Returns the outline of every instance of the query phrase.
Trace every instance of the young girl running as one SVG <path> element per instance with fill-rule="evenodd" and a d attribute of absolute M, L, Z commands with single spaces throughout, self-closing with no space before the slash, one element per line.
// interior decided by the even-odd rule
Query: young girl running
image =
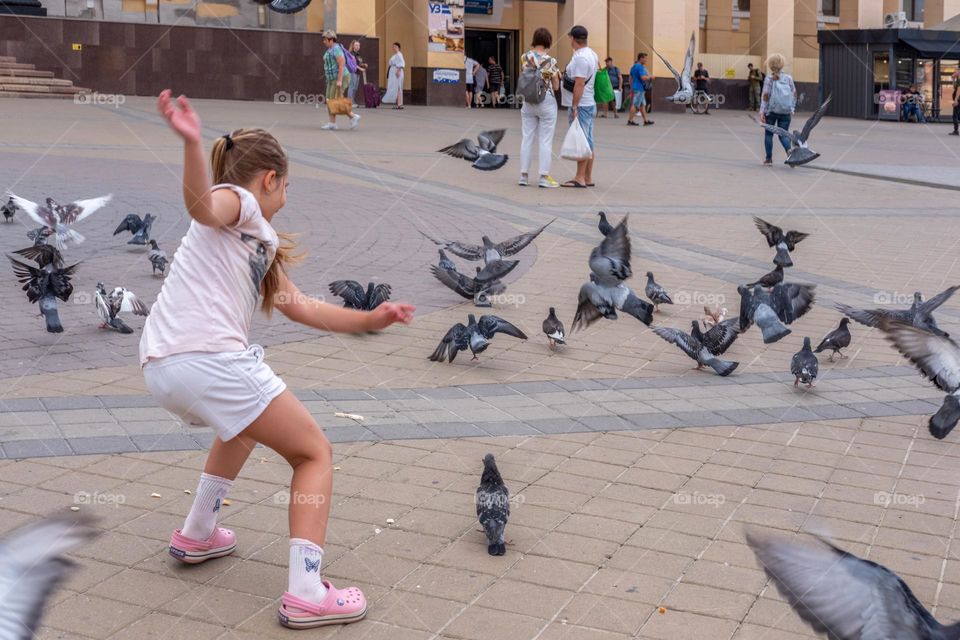
<path fill-rule="evenodd" d="M 233 531 L 215 525 L 221 504 L 256 442 L 279 452 L 293 468 L 289 506 L 290 550 L 289 583 L 278 610 L 281 624 L 295 629 L 357 621 L 366 614 L 366 599 L 358 588 L 337 589 L 320 573 L 332 488 L 332 447 L 313 417 L 265 363 L 261 346 L 248 344 L 248 330 L 258 304 L 268 314 L 275 308 L 292 320 L 322 330 L 353 333 L 380 330 L 396 322 L 410 323 L 415 308 L 407 304 L 384 303 L 373 312 L 360 312 L 326 304 L 302 294 L 286 275 L 286 267 L 295 261 L 291 239 L 275 231 L 270 222 L 286 201 L 288 165 L 286 155 L 276 139 L 263 129 L 241 129 L 217 139 L 212 150 L 213 186 L 204 159 L 200 119 L 183 95 L 173 101 L 169 89 L 160 94 L 157 106 L 171 127 L 184 141 L 183 195 L 187 210 L 193 219 L 143 331 L 139 352 L 147 387 L 161 405 L 191 424 L 210 425 L 217 432 L 184 527 L 173 532 L 168 552 L 183 562 L 193 564 L 231 554 L 237 545 Z"/>

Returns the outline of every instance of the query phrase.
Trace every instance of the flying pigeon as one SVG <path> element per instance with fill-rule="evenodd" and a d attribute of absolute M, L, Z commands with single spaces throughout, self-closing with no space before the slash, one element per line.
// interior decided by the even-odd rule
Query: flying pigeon
<path fill-rule="evenodd" d="M 343 299 L 345 308 L 356 309 L 366 311 L 371 311 L 390 299 L 391 286 L 385 283 L 376 285 L 372 282 L 368 283 L 366 290 L 357 282 L 352 280 L 337 280 L 329 284 L 329 289 L 332 294 Z"/>
<path fill-rule="evenodd" d="M 11 222 L 13 219 L 17 209 L 17 206 L 13 200 L 13 198 L 8 196 L 8 200 L 0 209 L 4 217 L 4 222 Z"/>
<path fill-rule="evenodd" d="M 114 236 L 124 231 L 129 231 L 133 236 L 128 242 L 128 244 L 139 245 L 146 245 L 150 239 L 149 237 L 152 224 L 156 217 L 148 213 L 142 219 L 136 214 L 128 214 L 115 230 L 113 234 Z"/>
<path fill-rule="evenodd" d="M 477 306 L 490 306 L 489 296 L 501 294 L 507 288 L 500 280 L 517 266 L 519 262 L 514 260 L 508 261 L 497 260 L 486 264 L 482 269 L 476 266 L 476 274 L 475 278 L 469 278 L 455 270 L 446 270 L 432 264 L 430 268 L 434 276 L 443 284 L 461 296 L 469 300 L 473 300 Z"/>
<path fill-rule="evenodd" d="M 739 366 L 739 362 L 725 361 L 714 356 L 701 341 L 686 333 L 677 329 L 659 326 L 652 331 L 666 341 L 679 347 L 684 353 L 697 362 L 696 370 L 700 370 L 704 366 L 710 366 L 719 376 L 727 376 Z"/>
<path fill-rule="evenodd" d="M 795 377 L 794 387 L 803 382 L 808 388 L 812 388 L 817 377 L 819 368 L 819 362 L 811 347 L 811 342 L 809 337 L 804 337 L 803 347 L 800 351 L 793 355 L 791 362 L 791 372 Z"/>
<path fill-rule="evenodd" d="M 815 285 L 808 285 L 789 283 L 776 284 L 770 291 L 765 291 L 760 284 L 755 285 L 753 290 L 743 284 L 737 287 L 742 299 L 739 319 L 741 331 L 746 331 L 754 322 L 761 328 L 764 344 L 772 344 L 792 332 L 785 326 L 790 324 L 808 312 L 814 301 L 814 293 Z"/>
<path fill-rule="evenodd" d="M 268 3 L 260 2 L 260 4 L 266 4 L 273 11 L 283 14 L 292 14 L 303 10 L 310 4 L 311 0 L 270 0 Z"/>
<path fill-rule="evenodd" d="M 437 151 L 457 158 L 461 158 L 471 162 L 474 168 L 485 171 L 490 171 L 498 169 L 505 165 L 509 155 L 496 153 L 497 146 L 505 134 L 504 128 L 496 130 L 484 131 L 477 136 L 478 145 L 468 138 L 461 139 L 458 143 L 443 148 Z"/>
<path fill-rule="evenodd" d="M 58 585 L 75 565 L 63 555 L 94 537 L 95 531 L 89 526 L 92 521 L 87 518 L 54 517 L 22 527 L 8 534 L 0 543 L 0 637 L 4 640 L 29 640 L 37 632 L 44 607 Z"/>
<path fill-rule="evenodd" d="M 657 312 L 660 304 L 674 304 L 668 293 L 662 286 L 655 282 L 653 273 L 649 271 L 646 273 L 647 281 L 645 288 L 645 294 L 650 301 L 654 303 L 654 311 Z"/>
<path fill-rule="evenodd" d="M 11 193 L 8 197 L 33 220 L 37 223 L 53 230 L 56 234 L 55 242 L 58 249 L 63 250 L 68 240 L 79 244 L 85 239 L 81 234 L 72 229 L 72 225 L 81 221 L 108 203 L 113 196 L 109 195 L 103 197 L 85 200 L 79 200 L 66 205 L 60 205 L 50 197 L 46 198 L 45 204 L 41 205 L 19 197 Z"/>
<path fill-rule="evenodd" d="M 29 247 L 15 251 L 14 253 L 37 263 L 41 269 L 51 264 L 58 269 L 63 267 L 63 260 L 62 255 L 54 246 L 42 244 Z"/>
<path fill-rule="evenodd" d="M 785 241 L 782 241 L 776 245 L 776 253 L 773 259 L 773 263 L 777 266 L 782 267 L 790 267 L 794 266 L 789 250 Z"/>
<path fill-rule="evenodd" d="M 483 463 L 484 467 L 480 483 L 475 496 L 477 517 L 486 535 L 488 542 L 488 554 L 495 556 L 503 556 L 506 550 L 505 528 L 510 514 L 509 491 L 502 479 L 493 454 L 489 453 L 484 456 Z"/>
<path fill-rule="evenodd" d="M 31 254 L 31 259 L 37 261 L 38 267 L 32 266 L 9 256 L 16 277 L 22 285 L 30 303 L 38 303 L 41 313 L 44 317 L 47 331 L 51 333 L 60 333 L 64 331 L 59 317 L 56 298 L 66 302 L 74 291 L 70 279 L 80 263 L 63 268 L 63 261 L 58 250 L 51 246 L 44 246 L 43 250 Z M 32 247 L 29 249 L 39 249 L 39 247 Z"/>
<path fill-rule="evenodd" d="M 960 286 L 953 286 L 924 302 L 920 292 L 915 292 L 914 301 L 909 309 L 903 310 L 874 309 L 866 310 L 861 310 L 842 304 L 834 305 L 841 313 L 862 324 L 875 328 L 880 326 L 883 320 L 887 320 L 909 324 L 937 335 L 946 337 L 950 335 L 940 330 L 931 313 L 943 304 L 958 290 Z"/>
<path fill-rule="evenodd" d="M 747 287 L 752 287 L 758 284 L 769 289 L 783 281 L 784 276 L 783 267 L 778 265 L 774 270 L 764 275 L 758 281 L 746 284 Z"/>
<path fill-rule="evenodd" d="M 848 357 L 841 353 L 841 349 L 848 347 L 851 341 L 851 334 L 848 327 L 849 323 L 849 317 L 842 318 L 838 327 L 827 334 L 815 350 L 815 353 L 820 353 L 828 349 L 832 350 L 829 359 L 833 363 L 835 355 L 839 354 L 841 359 Z"/>
<path fill-rule="evenodd" d="M 458 352 L 470 349 L 473 355 L 473 360 L 478 359 L 477 354 L 481 353 L 487 349 L 490 340 L 498 333 L 503 333 L 524 340 L 528 339 L 526 335 L 514 325 L 499 317 L 491 315 L 482 315 L 477 322 L 474 314 L 468 314 L 468 324 L 456 323 L 446 334 L 432 354 L 427 358 L 432 361 L 441 362 L 445 359 L 452 363 Z"/>
<path fill-rule="evenodd" d="M 133 329 L 128 326 L 119 316 L 120 313 L 131 313 L 144 317 L 149 315 L 149 309 L 130 291 L 118 286 L 108 293 L 102 282 L 97 282 L 95 300 L 101 323 L 100 328 L 111 328 L 123 334 L 133 333 Z"/>
<path fill-rule="evenodd" d="M 556 315 L 555 308 L 550 306 L 547 318 L 543 320 L 542 328 L 543 332 L 548 338 L 549 345 L 551 349 L 555 348 L 558 344 L 565 344 L 565 332 L 563 324 Z"/>
<path fill-rule="evenodd" d="M 692 337 L 696 339 L 702 343 L 712 355 L 717 356 L 722 355 L 736 340 L 740 333 L 738 318 L 732 318 L 716 324 L 705 333 L 701 331 L 697 321 L 692 321 Z"/>
<path fill-rule="evenodd" d="M 759 564 L 800 618 L 818 634 L 824 634 L 831 640 L 948 640 L 960 637 L 960 622 L 947 626 L 938 622 L 917 599 L 904 581 L 886 567 L 844 551 L 820 538 L 815 546 L 784 537 L 747 530 L 746 541 L 756 555 Z"/>
<path fill-rule="evenodd" d="M 160 249 L 156 240 L 150 238 L 149 243 L 151 248 L 148 254 L 148 257 L 152 266 L 154 276 L 159 271 L 161 276 L 165 275 L 169 260 L 166 252 Z"/>
<path fill-rule="evenodd" d="M 829 96 L 806 122 L 802 130 L 789 132 L 780 127 L 766 123 L 762 123 L 763 128 L 780 137 L 785 137 L 791 141 L 792 145 L 785 163 L 792 167 L 804 165 L 818 158 L 820 154 L 811 150 L 808 145 L 808 139 L 815 126 L 819 123 L 826 111 L 832 96 Z"/>
<path fill-rule="evenodd" d="M 754 216 L 753 220 L 758 230 L 765 236 L 769 247 L 775 247 L 784 242 L 786 250 L 791 251 L 795 250 L 795 245 L 810 235 L 807 233 L 791 230 L 784 233 L 783 229 L 758 217 Z"/>
<path fill-rule="evenodd" d="M 572 327 L 574 331 L 587 328 L 591 324 L 602 317 L 613 320 L 617 319 L 617 311 L 619 310 L 631 315 L 649 326 L 653 318 L 653 305 L 641 299 L 622 282 L 633 275 L 630 265 L 631 247 L 627 225 L 629 217 L 625 216 L 609 235 L 591 252 L 589 260 L 590 270 L 590 280 L 582 285 L 578 297 L 578 305 Z"/>
<path fill-rule="evenodd" d="M 703 307 L 705 315 L 702 320 L 705 328 L 709 328 L 723 321 L 728 311 L 727 309 L 718 306 L 712 307 L 706 305 Z"/>
<path fill-rule="evenodd" d="M 437 266 L 441 269 L 449 271 L 456 271 L 456 266 L 454 262 L 446 255 L 443 249 L 438 249 L 439 257 L 439 261 Z"/>
<path fill-rule="evenodd" d="M 929 432 L 937 439 L 943 439 L 950 433 L 960 420 L 960 348 L 955 341 L 944 335 L 936 335 L 922 329 L 904 323 L 884 320 L 880 326 L 891 343 L 921 371 L 922 375 L 928 379 L 938 388 L 947 393 L 938 412 L 929 419 Z"/>
<path fill-rule="evenodd" d="M 684 61 L 683 69 L 682 73 L 678 73 L 676 69 L 658 52 L 654 49 L 655 53 L 663 62 L 674 77 L 677 83 L 677 90 L 673 95 L 665 97 L 667 101 L 679 104 L 688 105 L 692 103 L 694 93 L 691 78 L 695 48 L 695 32 L 692 33 Z"/>
<path fill-rule="evenodd" d="M 614 227 L 607 219 L 605 212 L 601 211 L 598 214 L 600 219 L 598 225 L 599 230 L 603 236 L 607 236 L 613 231 Z"/>
<path fill-rule="evenodd" d="M 432 238 L 421 231 L 422 234 L 433 242 L 460 257 L 472 261 L 482 260 L 488 263 L 506 258 L 515 255 L 525 248 L 555 220 L 551 220 L 539 229 L 510 238 L 499 243 L 494 244 L 488 236 L 482 236 L 482 246 L 467 244 L 454 241 L 445 241 Z"/>

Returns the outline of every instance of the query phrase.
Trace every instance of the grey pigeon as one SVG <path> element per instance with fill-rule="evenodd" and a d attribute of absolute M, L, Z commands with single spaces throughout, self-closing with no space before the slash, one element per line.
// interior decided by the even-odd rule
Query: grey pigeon
<path fill-rule="evenodd" d="M 505 529 L 510 514 L 509 491 L 502 479 L 493 454 L 489 453 L 484 456 L 483 463 L 484 467 L 480 484 L 476 491 L 475 498 L 477 516 L 487 538 L 488 544 L 488 554 L 495 556 L 501 556 L 505 554 L 506 548 Z"/>
<path fill-rule="evenodd" d="M 371 311 L 390 299 L 391 285 L 384 283 L 376 284 L 369 282 L 365 291 L 361 284 L 352 280 L 337 280 L 329 284 L 329 289 L 332 294 L 343 299 L 345 308 L 356 309 L 366 311 Z"/>
<path fill-rule="evenodd" d="M 62 255 L 56 248 L 51 245 L 41 244 L 18 250 L 14 252 L 16 254 L 36 262 L 40 268 L 53 264 L 57 269 L 62 268 L 64 263 Z"/>
<path fill-rule="evenodd" d="M 548 338 L 549 345 L 551 349 L 555 348 L 558 344 L 565 344 L 565 331 L 562 323 L 557 316 L 554 307 L 550 307 L 547 318 L 543 320 L 542 328 L 543 332 Z"/>
<path fill-rule="evenodd" d="M 758 284 L 767 288 L 771 288 L 783 281 L 784 276 L 783 267 L 778 265 L 777 265 L 773 271 L 767 273 L 755 282 L 749 283 L 745 286 L 752 287 Z"/>
<path fill-rule="evenodd" d="M 772 124 L 762 123 L 764 128 L 774 134 L 788 139 L 792 142 L 785 164 L 794 167 L 806 164 L 821 156 L 809 148 L 808 142 L 811 132 L 823 117 L 833 96 L 829 96 L 806 122 L 802 130 L 790 132 Z"/>
<path fill-rule="evenodd" d="M 700 341 L 708 350 L 712 355 L 717 356 L 722 355 L 736 340 L 740 333 L 739 324 L 739 319 L 735 318 L 731 318 L 717 323 L 704 333 L 700 329 L 699 324 L 696 320 L 692 321 L 692 337 Z"/>
<path fill-rule="evenodd" d="M 739 319 L 741 331 L 746 331 L 754 322 L 761 328 L 764 344 L 771 344 L 792 333 L 786 326 L 806 314 L 813 305 L 815 285 L 808 285 L 789 283 L 781 283 L 776 285 L 768 292 L 760 285 L 755 285 L 752 291 L 746 285 L 739 285 L 738 290 L 741 296 L 741 305 Z"/>
<path fill-rule="evenodd" d="M 661 54 L 654 49 L 654 53 L 660 58 L 674 77 L 677 83 L 677 88 L 674 94 L 670 96 L 667 96 L 663 99 L 677 104 L 688 105 L 692 103 L 694 94 L 691 76 L 693 69 L 693 63 L 695 52 L 695 32 L 693 32 L 687 49 L 682 72 L 678 72 Z"/>
<path fill-rule="evenodd" d="M 48 227 L 43 226 L 27 231 L 27 237 L 33 242 L 34 246 L 45 245 L 48 237 L 54 233 L 54 231 Z"/>
<path fill-rule="evenodd" d="M 37 303 L 45 320 L 46 330 L 51 333 L 60 333 L 64 331 L 59 316 L 56 299 L 67 302 L 74 291 L 70 279 L 79 265 L 79 263 L 64 268 L 61 255 L 55 247 L 49 246 L 40 251 L 38 247 L 31 247 L 38 250 L 30 259 L 37 261 L 37 268 L 9 256 L 15 275 L 31 303 Z"/>
<path fill-rule="evenodd" d="M 662 286 L 655 282 L 653 272 L 646 272 L 647 282 L 645 288 L 645 294 L 650 301 L 654 303 L 654 312 L 659 311 L 659 304 L 674 304 L 668 293 Z"/>
<path fill-rule="evenodd" d="M 525 248 L 549 226 L 554 220 L 552 220 L 538 229 L 510 238 L 499 243 L 493 243 L 487 235 L 482 236 L 482 245 L 474 245 L 453 241 L 446 241 L 434 239 L 421 231 L 423 235 L 439 246 L 462 258 L 472 261 L 494 262 L 516 254 Z"/>
<path fill-rule="evenodd" d="M 454 262 L 446 255 L 443 249 L 438 249 L 439 254 L 439 258 L 438 267 L 444 270 L 451 271 L 456 271 L 456 266 Z"/>
<path fill-rule="evenodd" d="M 598 225 L 598 229 L 603 236 L 607 236 L 613 231 L 614 227 L 608 220 L 604 211 L 600 211 L 598 215 L 600 219 Z"/>
<path fill-rule="evenodd" d="M 484 352 L 487 348 L 491 339 L 498 333 L 503 333 L 524 340 L 528 337 L 518 328 L 502 318 L 492 315 L 483 315 L 477 320 L 473 314 L 468 314 L 468 324 L 457 323 L 447 332 L 437 347 L 428 359 L 435 362 L 441 362 L 445 359 L 452 363 L 458 352 L 469 349 L 473 355 L 473 360 L 478 359 L 477 354 Z"/>
<path fill-rule="evenodd" d="M 99 281 L 96 286 L 95 302 L 101 322 L 100 328 L 110 328 L 124 334 L 134 333 L 132 329 L 119 317 L 119 313 L 133 313 L 134 315 L 145 316 L 150 315 L 147 307 L 130 291 L 118 286 L 108 293 L 103 283 Z"/>
<path fill-rule="evenodd" d="M 53 198 L 47 197 L 44 206 L 17 196 L 11 193 L 10 198 L 35 222 L 51 229 L 55 232 L 55 242 L 58 249 L 63 250 L 68 240 L 78 244 L 84 241 L 84 237 L 71 227 L 81 221 L 108 203 L 112 196 L 108 195 L 103 197 L 85 200 L 79 200 L 66 205 L 60 205 Z"/>
<path fill-rule="evenodd" d="M 934 311 L 949 299 L 960 286 L 953 286 L 924 302 L 920 292 L 915 292 L 913 302 L 910 308 L 905 310 L 892 310 L 880 308 L 863 310 L 854 308 L 844 304 L 835 304 L 836 308 L 850 318 L 864 325 L 876 328 L 880 326 L 884 320 L 896 322 L 902 322 L 923 329 L 940 336 L 949 337 L 947 333 L 939 329 L 932 315 Z"/>
<path fill-rule="evenodd" d="M 795 250 L 796 244 L 809 236 L 808 233 L 790 230 L 785 233 L 782 228 L 766 221 L 754 215 L 753 220 L 756 227 L 766 239 L 769 247 L 777 247 L 782 243 L 785 249 L 789 251 Z"/>
<path fill-rule="evenodd" d="M 841 359 L 846 357 L 840 350 L 850 345 L 852 336 L 848 327 L 849 323 L 849 317 L 842 318 L 838 327 L 827 334 L 815 350 L 815 353 L 820 353 L 828 349 L 832 350 L 829 359 L 832 363 L 836 354 L 840 355 Z"/>
<path fill-rule="evenodd" d="M 94 537 L 95 532 L 89 525 L 91 520 L 87 518 L 55 517 L 27 525 L 7 534 L 0 544 L 0 637 L 4 640 L 30 640 L 37 631 L 44 608 L 58 585 L 75 565 L 63 555 Z"/>
<path fill-rule="evenodd" d="M 794 266 L 789 250 L 787 246 L 786 242 L 782 241 L 776 245 L 776 253 L 772 262 L 777 266 L 784 267 L 790 267 Z"/>
<path fill-rule="evenodd" d="M 942 335 L 936 335 L 922 329 L 904 323 L 884 320 L 880 327 L 890 342 L 921 371 L 922 375 L 928 379 L 938 388 L 947 393 L 938 412 L 929 419 L 929 432 L 937 439 L 942 439 L 950 433 L 960 420 L 960 346 L 950 338 Z"/>
<path fill-rule="evenodd" d="M 8 196 L 7 202 L 3 204 L 2 208 L 0 208 L 4 217 L 4 222 L 11 222 L 13 219 L 17 209 L 17 206 L 12 198 Z"/>
<path fill-rule="evenodd" d="M 659 326 L 652 331 L 666 341 L 679 347 L 684 353 L 697 362 L 696 370 L 700 370 L 704 366 L 710 366 L 719 376 L 727 376 L 739 366 L 739 362 L 725 361 L 716 357 L 696 338 L 677 329 Z"/>
<path fill-rule="evenodd" d="M 819 366 L 819 362 L 811 347 L 811 339 L 805 336 L 802 349 L 793 356 L 791 360 L 791 372 L 795 377 L 794 387 L 802 382 L 809 388 L 814 387 L 814 382 L 818 375 Z"/>
<path fill-rule="evenodd" d="M 141 219 L 139 215 L 135 214 L 128 214 L 115 230 L 113 234 L 114 236 L 124 231 L 129 231 L 133 236 L 128 242 L 128 244 L 139 245 L 146 245 L 150 239 L 149 235 L 152 225 L 156 217 L 148 213 Z"/>
<path fill-rule="evenodd" d="M 821 539 L 814 545 L 799 542 L 795 539 L 748 530 L 746 540 L 756 556 L 759 564 L 800 618 L 816 632 L 834 640 L 955 640 L 960 638 L 960 622 L 945 626 L 937 621 L 917 599 L 904 581 L 887 568 L 844 551 Z"/>
<path fill-rule="evenodd" d="M 491 171 L 501 168 L 507 163 L 508 155 L 496 153 L 497 146 L 505 134 L 505 129 L 496 129 L 498 130 L 483 131 L 478 136 L 476 145 L 472 140 L 466 138 L 462 139 L 457 143 L 443 148 L 437 151 L 456 158 L 460 158 L 471 162 L 474 168 L 485 171 Z"/>
<path fill-rule="evenodd" d="M 578 297 L 578 305 L 572 326 L 572 330 L 584 329 L 601 317 L 616 320 L 618 310 L 623 311 L 648 325 L 653 321 L 653 306 L 640 298 L 622 282 L 633 275 L 630 265 L 631 247 L 627 225 L 629 217 L 625 217 L 617 226 L 590 254 L 589 261 L 591 272 L 589 277 L 590 281 L 582 285 Z"/>
<path fill-rule="evenodd" d="M 159 270 L 161 276 L 165 275 L 169 260 L 166 252 L 160 249 L 156 240 L 150 238 L 149 243 L 151 247 L 148 255 L 152 268 L 152 272 L 155 276 Z"/>
<path fill-rule="evenodd" d="M 462 297 L 473 301 L 478 306 L 490 306 L 489 295 L 499 295 L 507 288 L 500 280 L 517 266 L 519 262 L 514 260 L 508 261 L 499 260 L 488 263 L 482 268 L 476 266 L 476 276 L 471 278 L 456 271 L 443 269 L 436 265 L 431 265 L 431 272 L 439 281 Z"/>

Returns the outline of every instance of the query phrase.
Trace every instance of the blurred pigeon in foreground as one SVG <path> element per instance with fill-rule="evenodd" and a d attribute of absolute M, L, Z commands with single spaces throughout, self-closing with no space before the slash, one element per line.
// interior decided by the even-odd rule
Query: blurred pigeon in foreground
<path fill-rule="evenodd" d="M 456 323 L 445 335 L 435 350 L 427 359 L 440 363 L 445 359 L 452 363 L 458 352 L 470 349 L 473 355 L 473 360 L 477 360 L 477 354 L 484 352 L 489 345 L 489 341 L 498 333 L 503 333 L 524 340 L 528 337 L 518 328 L 502 318 L 492 315 L 482 315 L 477 322 L 474 314 L 468 314 L 468 324 Z"/>
<path fill-rule="evenodd" d="M 647 280 L 645 288 L 645 294 L 650 301 L 654 303 L 654 312 L 658 311 L 659 304 L 674 304 L 668 293 L 662 286 L 655 282 L 653 272 L 646 272 Z"/>
<path fill-rule="evenodd" d="M 30 640 L 37 631 L 44 607 L 58 584 L 74 566 L 73 562 L 62 556 L 92 538 L 95 532 L 89 526 L 90 520 L 85 518 L 54 517 L 43 521 L 27 525 L 8 534 L 0 543 L 0 640 Z"/>
<path fill-rule="evenodd" d="M 934 334 L 900 322 L 885 321 L 880 325 L 887 338 L 906 357 L 938 388 L 948 394 L 944 399 L 940 409 L 929 421 L 929 432 L 937 439 L 942 439 L 948 435 L 960 420 L 960 346 L 948 337 Z"/>
<path fill-rule="evenodd" d="M 357 282 L 352 280 L 337 280 L 329 284 L 329 289 L 332 294 L 343 299 L 345 308 L 356 309 L 366 311 L 371 311 L 390 299 L 391 285 L 384 283 L 375 285 L 372 281 L 368 283 L 366 290 Z"/>
<path fill-rule="evenodd" d="M 502 479 L 493 454 L 487 453 L 483 460 L 484 467 L 481 478 L 481 482 L 475 496 L 477 517 L 485 532 L 488 542 L 488 554 L 496 556 L 503 556 L 506 550 L 505 528 L 510 514 L 509 491 Z"/>
<path fill-rule="evenodd" d="M 86 200 L 79 200 L 66 205 L 60 205 L 53 198 L 47 197 L 44 206 L 17 196 L 11 193 L 10 198 L 32 219 L 37 223 L 53 230 L 56 234 L 55 241 L 58 249 L 63 250 L 68 240 L 78 244 L 84 241 L 84 237 L 76 231 L 72 229 L 72 225 L 76 224 L 104 206 L 110 201 L 112 195 Z"/>
<path fill-rule="evenodd" d="M 938 622 L 917 599 L 903 580 L 883 566 L 844 551 L 821 539 L 815 544 L 807 544 L 791 538 L 748 530 L 746 540 L 756 556 L 759 564 L 800 618 L 816 632 L 825 635 L 831 640 L 953 640 L 960 638 L 960 622 L 945 626 Z"/>
<path fill-rule="evenodd" d="M 836 354 L 840 355 L 841 359 L 848 357 L 841 353 L 841 349 L 848 347 L 850 344 L 852 336 L 848 327 L 849 323 L 849 317 L 842 318 L 838 327 L 827 334 L 823 339 L 816 349 L 814 353 L 820 353 L 828 349 L 832 350 L 829 359 L 832 363 Z"/>
<path fill-rule="evenodd" d="M 451 271 L 455 271 L 456 267 L 455 263 L 446 255 L 443 249 L 438 249 L 439 256 L 438 267 L 444 270 Z"/>
<path fill-rule="evenodd" d="M 508 239 L 498 243 L 493 243 L 487 235 L 482 236 L 482 246 L 463 243 L 455 241 L 446 241 L 434 239 L 421 231 L 420 233 L 441 247 L 462 258 L 472 261 L 482 260 L 487 263 L 497 261 L 516 254 L 525 248 L 549 226 L 554 220 L 552 220 L 540 228 Z"/>
<path fill-rule="evenodd" d="M 273 11 L 283 14 L 292 14 L 303 10 L 310 4 L 311 0 L 271 0 L 266 3 L 260 2 L 260 4 L 266 4 Z"/>
<path fill-rule="evenodd" d="M 704 366 L 710 366 L 719 376 L 727 376 L 739 366 L 739 362 L 725 361 L 716 357 L 698 340 L 692 336 L 682 331 L 667 327 L 656 327 L 652 330 L 664 340 L 679 347 L 684 353 L 697 362 L 696 370 L 700 370 Z"/>
<path fill-rule="evenodd" d="M 544 334 L 548 336 L 549 345 L 551 349 L 555 348 L 558 344 L 565 344 L 565 333 L 563 324 L 556 315 L 555 308 L 550 306 L 548 316 L 543 322 L 542 329 Z"/>
<path fill-rule="evenodd" d="M 146 245 L 150 239 L 149 235 L 151 230 L 152 224 L 156 217 L 148 213 L 141 219 L 139 215 L 135 214 L 128 214 L 115 230 L 113 234 L 114 236 L 124 231 L 129 231 L 133 236 L 128 242 L 128 244 L 139 245 Z"/>
<path fill-rule="evenodd" d="M 960 286 L 953 286 L 923 303 L 921 292 L 915 292 L 913 302 L 910 308 L 905 310 L 874 309 L 862 310 L 854 308 L 844 304 L 835 304 L 836 308 L 850 318 L 864 325 L 876 328 L 881 326 L 883 321 L 902 322 L 925 330 L 937 335 L 948 337 L 947 333 L 939 329 L 932 315 L 933 311 L 946 302 Z"/>
<path fill-rule="evenodd" d="M 479 134 L 477 140 L 478 144 L 467 138 L 461 139 L 458 143 L 443 148 L 437 151 L 456 158 L 460 158 L 471 162 L 474 168 L 485 171 L 491 171 L 501 168 L 507 163 L 508 155 L 496 153 L 497 146 L 505 134 L 505 129 L 484 131 Z"/>
<path fill-rule="evenodd" d="M 164 276 L 168 265 L 169 260 L 166 252 L 160 249 L 156 240 L 151 239 L 149 241 L 151 248 L 148 254 L 148 257 L 152 266 L 152 272 L 155 276 L 159 270 L 161 276 Z"/>
<path fill-rule="evenodd" d="M 791 372 L 795 377 L 794 387 L 802 382 L 809 388 L 813 387 L 818 374 L 819 362 L 811 347 L 811 342 L 809 337 L 805 337 L 802 349 L 793 356 L 791 362 Z"/>
<path fill-rule="evenodd" d="M 709 328 L 724 320 L 728 310 L 719 306 L 711 307 L 706 304 L 703 308 L 705 314 L 702 320 L 705 328 Z"/>
<path fill-rule="evenodd" d="M 70 280 L 79 263 L 64 268 L 61 255 L 55 247 L 45 247 L 41 250 L 31 253 L 30 259 L 37 261 L 38 267 L 31 266 L 12 257 L 8 257 L 12 264 L 15 276 L 22 285 L 31 303 L 37 303 L 45 320 L 47 332 L 60 333 L 64 331 L 59 317 L 57 299 L 67 302 L 74 290 Z M 30 249 L 40 249 L 40 247 L 33 247 Z"/>
<path fill-rule="evenodd" d="M 48 227 L 43 226 L 27 231 L 27 237 L 32 241 L 35 246 L 45 245 L 48 237 L 54 233 L 54 231 Z"/>
<path fill-rule="evenodd" d="M 691 321 L 692 331 L 691 335 L 702 343 L 712 355 L 717 356 L 722 355 L 736 340 L 740 333 L 739 326 L 739 320 L 735 317 L 716 324 L 705 333 L 701 331 L 697 320 Z"/>
<path fill-rule="evenodd" d="M 790 132 L 774 125 L 762 123 L 764 128 L 774 134 L 789 139 L 792 144 L 785 163 L 792 167 L 800 166 L 817 159 L 821 155 L 813 151 L 808 147 L 808 142 L 811 132 L 823 117 L 833 96 L 829 96 L 806 122 L 802 130 Z"/>
<path fill-rule="evenodd" d="M 598 225 L 598 229 L 603 236 L 607 236 L 613 231 L 614 227 L 608 220 L 604 211 L 600 211 L 598 215 L 600 219 Z"/>

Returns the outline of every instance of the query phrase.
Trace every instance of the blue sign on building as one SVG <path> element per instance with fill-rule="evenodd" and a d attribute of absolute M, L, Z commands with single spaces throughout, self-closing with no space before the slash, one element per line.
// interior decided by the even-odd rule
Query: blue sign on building
<path fill-rule="evenodd" d="M 465 0 L 465 13 L 488 15 L 493 15 L 493 10 L 494 0 Z"/>

